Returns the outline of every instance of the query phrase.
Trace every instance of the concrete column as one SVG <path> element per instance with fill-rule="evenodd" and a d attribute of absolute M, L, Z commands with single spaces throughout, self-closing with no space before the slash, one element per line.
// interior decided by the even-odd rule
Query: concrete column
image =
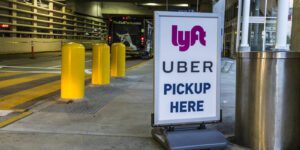
<path fill-rule="evenodd" d="M 299 35 L 300 31 L 300 1 L 297 0 L 297 1 L 294 0 L 293 9 L 293 14 L 292 27 L 291 44 L 291 51 L 296 51 L 300 52 L 300 33 Z"/>
<path fill-rule="evenodd" d="M 13 17 L 17 17 L 17 12 L 15 10 L 17 9 L 17 5 L 14 3 L 12 3 L 12 9 L 13 7 L 12 15 Z M 11 31 L 16 32 L 17 32 L 17 27 L 14 25 L 13 27 L 12 25 Z M 12 18 L 12 24 L 16 24 L 17 24 L 17 20 L 14 18 Z M 13 37 L 16 37 L 16 34 L 14 33 L 10 35 Z"/>
<path fill-rule="evenodd" d="M 278 7 L 277 24 L 277 29 L 276 42 L 275 49 L 278 50 L 288 50 L 287 43 L 287 32 L 288 24 L 289 6 L 289 0 L 279 0 L 278 3 Z"/>
<path fill-rule="evenodd" d="M 242 31 L 242 41 L 240 47 L 240 51 L 247 51 L 247 50 L 249 51 L 250 49 L 248 41 L 249 28 L 249 24 L 250 8 L 250 0 L 244 0 L 243 3 L 243 14 Z"/>
<path fill-rule="evenodd" d="M 37 27 L 36 29 L 37 25 L 37 21 L 36 23 L 37 17 L 37 15 L 35 14 L 34 13 L 33 18 L 35 21 L 33 22 L 33 26 L 36 28 L 33 28 L 33 32 L 36 33 L 37 33 Z M 36 7 L 38 7 L 38 1 L 37 0 L 33 0 L 33 5 Z M 35 13 L 37 13 L 37 9 L 35 8 L 33 8 L 33 12 Z M 37 35 L 34 34 L 32 37 L 36 37 Z"/>
<path fill-rule="evenodd" d="M 64 23 L 63 27 L 64 31 L 63 30 L 63 35 L 67 35 L 66 34 L 66 31 L 64 30 L 68 29 L 66 27 L 67 22 L 66 21 L 67 17 L 65 13 L 66 13 L 66 6 L 62 6 L 62 13 L 64 13 L 63 16 L 63 25 Z M 64 36 L 64 37 L 65 37 L 66 36 Z"/>
<path fill-rule="evenodd" d="M 77 21 L 77 17 L 74 17 L 74 32 L 75 30 L 74 34 L 76 39 L 78 39 L 77 34 L 78 36 L 77 32 L 77 28 L 78 30 L 77 26 L 77 22 L 75 21 Z"/>
<path fill-rule="evenodd" d="M 49 21 L 51 22 L 49 26 L 50 29 L 51 27 L 50 31 L 50 34 L 53 34 L 53 18 L 52 18 L 54 15 L 52 11 L 49 11 L 49 17 L 50 15 Z M 49 1 L 49 7 L 48 5 L 49 9 L 50 10 L 54 10 L 54 5 L 52 1 Z"/>

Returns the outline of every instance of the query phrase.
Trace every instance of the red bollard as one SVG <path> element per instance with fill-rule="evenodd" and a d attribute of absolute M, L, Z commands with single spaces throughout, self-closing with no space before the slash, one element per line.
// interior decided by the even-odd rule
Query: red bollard
<path fill-rule="evenodd" d="M 34 48 L 34 41 L 31 41 L 31 57 L 29 58 L 34 59 L 35 59 Z"/>

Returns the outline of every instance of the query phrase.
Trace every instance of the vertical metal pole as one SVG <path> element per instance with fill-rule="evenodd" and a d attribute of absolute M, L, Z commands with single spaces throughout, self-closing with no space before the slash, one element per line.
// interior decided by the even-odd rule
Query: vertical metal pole
<path fill-rule="evenodd" d="M 68 43 L 63 46 L 62 52 L 61 73 L 61 99 L 59 100 L 67 102 L 71 100 L 74 101 L 79 101 L 83 100 L 84 96 L 85 78 L 85 48 L 82 44 L 74 43 Z"/>
<path fill-rule="evenodd" d="M 64 43 L 62 39 L 61 41 L 61 50 L 62 52 L 63 45 Z"/>
<path fill-rule="evenodd" d="M 126 73 L 126 52 L 125 45 L 122 43 L 113 43 L 111 47 L 111 76 L 116 77 L 125 77 Z"/>
<path fill-rule="evenodd" d="M 102 85 L 109 84 L 110 82 L 110 48 L 107 44 L 103 43 L 98 43 L 100 44 L 96 44 L 93 46 L 92 55 L 93 60 L 92 63 L 92 84 L 95 85 Z"/>
<path fill-rule="evenodd" d="M 266 37 L 266 28 L 267 16 L 268 0 L 265 0 L 264 17 L 265 21 L 264 22 L 264 26 L 263 31 L 264 29 L 263 34 L 263 46 L 262 50 L 265 51 Z"/>
<path fill-rule="evenodd" d="M 287 43 L 287 32 L 288 24 L 289 6 L 289 0 L 279 0 L 278 3 L 278 8 L 277 25 L 277 29 L 276 42 L 275 49 L 278 50 L 288 50 Z"/>
<path fill-rule="evenodd" d="M 258 50 L 260 50 L 261 52 L 260 45 L 260 41 L 263 40 L 259 38 L 261 37 L 259 33 L 260 33 L 259 27 L 260 25 L 260 23 L 255 23 L 254 26 L 254 41 L 253 45 L 255 48 L 253 49 Z M 255 7 L 254 16 L 259 17 L 260 15 L 260 10 L 261 6 L 260 5 L 261 1 L 259 0 L 255 0 Z"/>
<path fill-rule="evenodd" d="M 236 33 L 237 31 L 236 42 L 236 52 L 239 50 L 240 40 L 241 31 L 240 33 L 241 20 L 241 16 L 242 4 L 242 0 L 238 0 L 238 12 L 237 25 L 237 29 Z"/>
<path fill-rule="evenodd" d="M 34 59 L 35 59 L 34 48 L 34 41 L 31 41 L 31 57 L 29 58 Z"/>
<path fill-rule="evenodd" d="M 244 0 L 243 5 L 243 15 L 242 32 L 242 41 L 240 46 L 240 50 L 243 51 L 249 51 L 250 49 L 248 42 L 249 28 L 249 24 L 250 8 L 250 0 Z"/>

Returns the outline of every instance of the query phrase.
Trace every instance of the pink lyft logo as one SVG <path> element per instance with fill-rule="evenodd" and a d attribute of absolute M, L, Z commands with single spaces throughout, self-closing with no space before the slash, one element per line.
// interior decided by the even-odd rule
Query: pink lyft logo
<path fill-rule="evenodd" d="M 200 43 L 204 46 L 206 46 L 206 42 L 205 37 L 206 37 L 206 33 L 202 27 L 198 25 L 193 27 L 191 31 L 178 31 L 177 28 L 178 28 L 177 25 L 172 25 L 172 43 L 174 46 L 178 46 L 179 44 L 179 50 L 183 52 L 188 50 L 190 46 L 196 45 L 195 44 L 198 39 Z"/>

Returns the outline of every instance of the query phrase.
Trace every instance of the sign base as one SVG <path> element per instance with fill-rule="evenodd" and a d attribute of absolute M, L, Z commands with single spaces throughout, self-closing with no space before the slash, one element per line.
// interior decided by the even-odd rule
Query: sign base
<path fill-rule="evenodd" d="M 210 149 L 214 149 L 221 150 L 226 148 L 228 143 L 223 134 L 216 130 L 212 129 L 199 129 L 199 127 L 192 128 L 186 129 L 182 128 L 176 129 L 174 126 L 173 130 L 169 130 L 165 128 L 161 127 L 156 127 L 152 129 L 152 137 L 164 147 L 165 149 L 170 150 L 179 150 Z"/>

